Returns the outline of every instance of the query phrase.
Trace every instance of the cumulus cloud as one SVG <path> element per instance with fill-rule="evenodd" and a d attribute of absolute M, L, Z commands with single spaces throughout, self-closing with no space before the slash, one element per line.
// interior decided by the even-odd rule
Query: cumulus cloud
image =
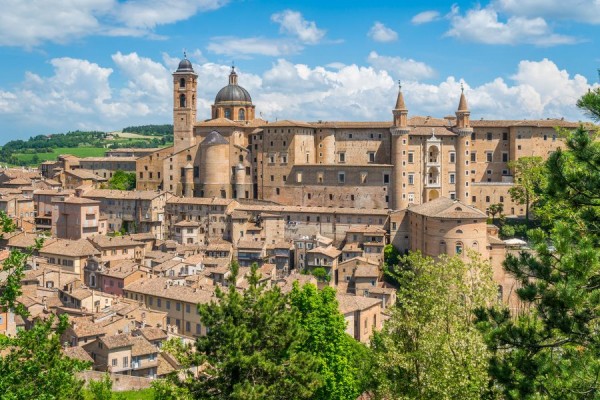
<path fill-rule="evenodd" d="M 516 16 L 509 17 L 506 22 L 500 21 L 496 10 L 490 7 L 470 9 L 464 16 L 460 14 L 458 7 L 454 6 L 450 16 L 451 28 L 445 35 L 468 41 L 490 44 L 507 44 L 511 45 L 524 43 L 542 46 L 549 46 L 565 44 L 572 44 L 577 42 L 575 37 L 553 33 L 551 29 L 543 18 L 539 17 L 531 18 Z"/>
<path fill-rule="evenodd" d="M 23 81 L 13 89 L 0 88 L 0 114 L 7 127 L 15 132 L 39 133 L 84 129 L 114 130 L 128 125 L 172 122 L 172 73 L 176 65 L 170 66 L 177 58 L 166 54 L 159 60 L 119 52 L 113 54 L 111 66 L 103 66 L 84 60 L 69 58 L 52 59 L 53 74 L 45 76 L 27 72 Z M 280 57 L 265 72 L 254 74 L 238 69 L 239 81 L 251 94 L 259 114 L 268 119 L 331 120 L 389 120 L 397 93 L 396 70 L 391 71 L 371 65 L 347 65 L 313 66 L 293 63 Z M 571 74 L 547 58 L 539 61 L 523 60 L 516 67 L 515 73 L 507 79 L 499 77 L 477 86 L 451 75 L 438 82 L 427 83 L 417 79 L 404 82 L 403 88 L 410 115 L 441 116 L 453 113 L 458 104 L 461 82 L 465 87 L 473 118 L 508 119 L 562 117 L 576 121 L 583 117 L 575 106 L 576 100 L 591 87 L 584 76 Z M 194 69 L 198 75 L 198 119 L 210 118 L 210 107 L 218 90 L 226 85 L 230 66 L 208 62 L 194 63 Z M 384 57 L 371 52 L 371 61 Z"/>
<path fill-rule="evenodd" d="M 425 11 L 415 15 L 411 20 L 411 21 L 414 25 L 418 25 L 432 22 L 437 20 L 440 19 L 440 13 L 437 11 L 432 10 L 428 11 Z"/>
<path fill-rule="evenodd" d="M 224 37 L 213 37 L 207 47 L 208 50 L 216 54 L 239 56 L 246 57 L 250 55 L 279 56 L 298 53 L 304 47 L 293 41 L 285 39 L 273 39 L 261 37 L 256 37 L 242 38 L 230 36 Z"/>
<path fill-rule="evenodd" d="M 115 17 L 125 26 L 137 28 L 146 28 L 150 29 L 159 25 L 172 23 L 187 19 L 199 12 L 211 11 L 222 7 L 228 3 L 228 0 L 181 0 L 168 2 L 157 0 L 131 0 L 120 3 L 114 13 Z"/>
<path fill-rule="evenodd" d="M 593 24 L 600 24 L 600 2 L 597 0 L 581 0 L 575 1 L 553 0 L 497 0 L 493 3 L 498 9 L 514 15 L 549 18 L 564 19 Z"/>
<path fill-rule="evenodd" d="M 373 40 L 379 42 L 392 42 L 397 40 L 398 38 L 397 32 L 387 27 L 383 23 L 376 21 L 369 31 L 367 35 Z"/>
<path fill-rule="evenodd" d="M 67 43 L 89 35 L 128 36 L 145 36 L 156 37 L 152 31 L 157 25 L 167 24 L 187 19 L 199 12 L 212 10 L 224 6 L 229 0 L 180 0 L 173 2 L 165 2 L 157 0 L 37 0 L 5 0 L 0 3 L 0 45 L 9 46 L 22 46 L 28 48 L 38 46 L 46 42 Z M 32 16 L 36 18 L 32 23 Z"/>
<path fill-rule="evenodd" d="M 412 59 L 408 59 L 399 57 L 395 57 L 383 56 L 372 50 L 367 59 L 369 64 L 378 69 L 386 71 L 402 80 L 416 80 L 432 78 L 435 74 L 433 68 L 422 62 L 416 61 Z"/>
<path fill-rule="evenodd" d="M 327 31 L 317 28 L 315 21 L 306 21 L 300 12 L 299 12 L 288 9 L 278 13 L 276 13 L 271 16 L 271 20 L 280 25 L 280 32 L 288 34 L 298 38 L 302 42 L 308 44 L 314 44 L 319 43 L 326 33 Z"/>

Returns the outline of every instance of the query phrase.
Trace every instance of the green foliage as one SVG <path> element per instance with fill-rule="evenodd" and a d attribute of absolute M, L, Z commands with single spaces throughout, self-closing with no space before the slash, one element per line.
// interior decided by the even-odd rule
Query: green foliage
<path fill-rule="evenodd" d="M 390 270 L 400 284 L 397 295 L 397 302 L 383 328 L 382 332 L 376 333 L 372 342 L 375 360 L 376 394 L 378 398 L 395 399 L 477 399 L 489 394 L 487 368 L 490 354 L 485 345 L 483 337 L 474 324 L 474 310 L 486 306 L 495 301 L 495 292 L 490 263 L 478 260 L 472 252 L 467 263 L 458 257 L 450 258 L 443 256 L 437 260 L 423 256 L 419 253 L 412 253 L 400 260 L 400 266 Z"/>
<path fill-rule="evenodd" d="M 185 387 L 179 386 L 177 382 L 171 379 L 157 379 L 152 382 L 152 387 L 154 391 L 153 400 L 190 400 L 193 398 L 189 392 Z"/>
<path fill-rule="evenodd" d="M 67 315 L 61 315 L 57 320 L 53 315 L 45 321 L 37 321 L 30 330 L 18 332 L 16 337 L 7 337 L 0 334 L 0 394 L 2 399 L 11 400 L 31 399 L 52 400 L 72 400 L 82 399 L 81 389 L 84 383 L 75 377 L 75 373 L 89 367 L 88 363 L 66 357 L 61 351 L 60 336 L 68 326 Z M 27 316 L 27 309 L 16 300 L 21 294 L 21 281 L 26 261 L 34 249 L 42 247 L 42 239 L 36 241 L 35 247 L 25 252 L 13 249 L 3 264 L 3 270 L 8 273 L 0 288 L 0 311 L 11 311 L 23 316 Z M 0 211 L 0 235 L 14 231 L 14 222 Z"/>
<path fill-rule="evenodd" d="M 34 247 L 25 252 L 17 250 L 11 250 L 8 257 L 2 264 L 0 270 L 7 273 L 0 287 L 0 311 L 5 312 L 11 310 L 17 314 L 23 316 L 27 316 L 27 310 L 22 304 L 17 302 L 17 298 L 22 294 L 21 285 L 21 280 L 24 276 L 25 264 L 28 258 L 36 250 L 42 247 L 43 242 L 43 238 L 37 239 Z M 12 219 L 7 216 L 5 212 L 0 211 L 0 238 L 6 233 L 13 232 L 16 227 Z"/>
<path fill-rule="evenodd" d="M 235 284 L 238 268 L 234 262 L 228 291 L 216 290 L 216 301 L 209 304 L 199 304 L 198 309 L 203 323 L 209 330 L 208 334 L 197 339 L 196 347 L 203 363 L 204 372 L 195 379 L 185 381 L 195 399 L 284 399 L 292 395 L 296 399 L 309 399 L 323 383 L 318 373 L 320 362 L 303 346 L 308 336 L 299 322 L 299 311 L 289 308 L 288 296 L 282 294 L 278 287 L 268 288 L 259 282 L 257 267 L 253 266 L 249 278 L 249 287 L 242 292 L 236 291 Z"/>
<path fill-rule="evenodd" d="M 502 214 L 504 210 L 504 204 L 502 203 L 494 203 L 489 206 L 488 210 L 491 215 L 493 220 L 495 219 L 496 215 L 502 216 Z"/>
<path fill-rule="evenodd" d="M 101 380 L 97 381 L 91 380 L 88 384 L 88 390 L 90 394 L 90 400 L 112 400 L 113 396 L 112 389 L 112 381 L 109 374 L 107 372 Z"/>
<path fill-rule="evenodd" d="M 118 190 L 134 190 L 136 186 L 136 176 L 135 172 L 128 173 L 121 170 L 117 170 L 113 175 L 108 182 L 109 189 Z"/>
<path fill-rule="evenodd" d="M 368 388 L 370 372 L 370 352 L 368 348 L 355 340 L 345 332 L 345 320 L 339 311 L 334 289 L 328 287 L 318 291 L 316 286 L 309 284 L 300 287 L 296 282 L 290 295 L 290 305 L 299 311 L 300 324 L 308 334 L 302 347 L 317 359 L 319 366 L 318 371 L 323 381 L 323 385 L 312 395 L 311 399 L 355 399 Z"/>
<path fill-rule="evenodd" d="M 311 274 L 320 282 L 329 282 L 331 278 L 331 277 L 327 272 L 327 270 L 323 267 L 316 267 L 311 270 Z"/>
<path fill-rule="evenodd" d="M 589 91 L 580 98 L 577 102 L 577 107 L 581 108 L 593 121 L 600 122 L 600 88 L 598 88 Z"/>
<path fill-rule="evenodd" d="M 135 133 L 143 135 L 153 135 L 168 136 L 173 137 L 173 124 L 165 124 L 163 125 L 153 125 L 133 126 L 127 127 L 122 130 L 122 132 L 131 133 Z"/>
<path fill-rule="evenodd" d="M 526 220 L 530 220 L 530 207 L 535 204 L 538 199 L 538 195 L 540 188 L 544 183 L 545 173 L 544 161 L 541 157 L 535 156 L 530 157 L 522 157 L 507 164 L 511 168 L 513 172 L 515 184 L 509 191 L 512 200 L 518 204 L 525 205 L 526 211 Z"/>
<path fill-rule="evenodd" d="M 384 248 L 384 261 L 385 265 L 390 266 L 388 267 L 397 266 L 400 260 L 400 252 L 391 244 L 387 244 Z"/>
<path fill-rule="evenodd" d="M 3 400 L 26 400 L 30 399 L 49 400 L 78 400 L 83 399 L 82 389 L 84 382 L 76 378 L 75 373 L 88 367 L 89 363 L 66 357 L 61 351 L 60 335 L 64 332 L 68 325 L 67 315 L 60 315 L 57 326 L 53 328 L 56 319 L 53 315 L 46 321 L 38 321 L 30 330 L 19 331 L 16 337 L 10 338 L 0 335 L 0 389 L 0 393 Z"/>
<path fill-rule="evenodd" d="M 567 150 L 557 150 L 547 161 L 535 215 L 542 220 L 542 228 L 530 231 L 530 242 L 534 251 L 515 255 L 509 254 L 504 264 L 505 269 L 517 279 L 521 286 L 517 293 L 520 299 L 530 305 L 532 311 L 513 318 L 508 311 L 489 310 L 478 313 L 479 325 L 493 354 L 490 371 L 494 384 L 501 389 L 506 399 L 595 399 L 600 397 L 600 318 L 600 253 L 598 249 L 600 241 L 600 147 L 596 133 L 590 133 L 581 127 L 567 136 Z M 577 105 L 596 108 L 588 110 L 594 115 L 600 114 L 600 92 L 589 92 Z"/>

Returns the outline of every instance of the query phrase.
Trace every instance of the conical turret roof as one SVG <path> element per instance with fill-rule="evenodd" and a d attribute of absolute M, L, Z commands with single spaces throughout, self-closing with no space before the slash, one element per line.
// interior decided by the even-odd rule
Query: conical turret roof
<path fill-rule="evenodd" d="M 469 111 L 467 103 L 466 97 L 464 94 L 464 90 L 461 84 L 461 94 L 458 109 L 458 111 Z"/>

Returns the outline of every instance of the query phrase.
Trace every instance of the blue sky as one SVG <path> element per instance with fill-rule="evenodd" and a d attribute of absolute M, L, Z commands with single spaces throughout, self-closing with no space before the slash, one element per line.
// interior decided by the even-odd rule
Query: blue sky
<path fill-rule="evenodd" d="M 130 125 L 171 122 L 171 74 L 185 49 L 199 75 L 198 119 L 208 118 L 213 97 L 226 82 L 229 65 L 234 61 L 240 75 L 240 84 L 248 89 L 264 119 L 333 120 L 390 120 L 398 82 L 401 78 L 410 114 L 442 116 L 454 113 L 463 82 L 474 118 L 506 118 L 511 119 L 561 117 L 576 120 L 584 118 L 574 106 L 576 99 L 589 88 L 598 85 L 597 69 L 600 65 L 600 1 L 580 0 L 572 4 L 563 0 L 494 0 L 481 2 L 349 1 L 174 0 L 164 2 L 158 0 L 4 0 L 0 1 L 0 143 L 19 137 L 81 129 L 115 130 Z"/>

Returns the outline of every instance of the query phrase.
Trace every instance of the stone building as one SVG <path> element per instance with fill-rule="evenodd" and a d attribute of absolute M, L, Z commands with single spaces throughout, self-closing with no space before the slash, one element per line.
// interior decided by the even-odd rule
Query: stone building
<path fill-rule="evenodd" d="M 164 211 L 166 203 L 171 196 L 169 192 L 147 190 L 127 191 L 100 189 L 83 192 L 82 197 L 100 202 L 100 211 L 103 216 L 107 218 L 108 227 L 108 232 L 114 232 L 123 229 L 127 232 L 134 233 L 152 233 L 156 239 L 164 239 Z"/>
<path fill-rule="evenodd" d="M 485 211 L 492 203 L 503 203 L 506 215 L 524 215 L 523 207 L 512 203 L 508 194 L 513 178 L 508 162 L 523 156 L 540 156 L 544 158 L 563 145 L 553 127 L 575 128 L 578 124 L 559 120 L 472 120 L 465 93 L 460 93 L 455 114 L 441 118 L 410 116 L 400 89 L 389 122 L 366 122 L 328 121 L 304 122 L 287 120 L 270 122 L 255 117 L 255 110 L 250 94 L 238 82 L 238 77 L 233 66 L 227 85 L 219 91 L 211 108 L 211 120 L 196 121 L 196 105 L 197 77 L 189 60 L 183 59 L 173 75 L 174 146 L 137 159 L 138 189 L 162 189 L 188 197 L 215 197 L 229 199 L 261 199 L 285 205 L 379 209 L 402 209 L 441 197 L 454 198 Z"/>

